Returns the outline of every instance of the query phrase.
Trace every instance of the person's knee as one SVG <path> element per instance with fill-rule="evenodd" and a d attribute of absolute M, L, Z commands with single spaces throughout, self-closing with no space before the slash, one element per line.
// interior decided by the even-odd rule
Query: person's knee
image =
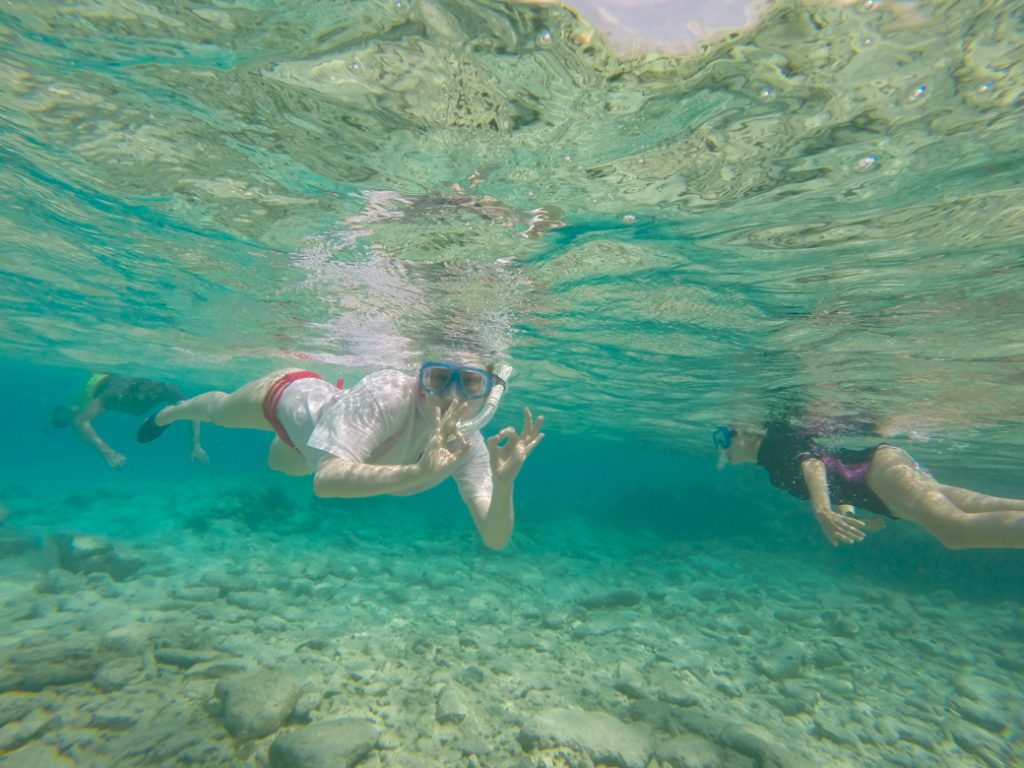
<path fill-rule="evenodd" d="M 977 533 L 970 527 L 967 520 L 955 520 L 931 531 L 935 538 L 949 550 L 959 550 L 973 548 L 980 546 Z"/>
<path fill-rule="evenodd" d="M 976 546 L 972 541 L 970 537 L 961 532 L 949 532 L 935 535 L 942 545 L 951 550 L 960 550 L 972 548 Z"/>

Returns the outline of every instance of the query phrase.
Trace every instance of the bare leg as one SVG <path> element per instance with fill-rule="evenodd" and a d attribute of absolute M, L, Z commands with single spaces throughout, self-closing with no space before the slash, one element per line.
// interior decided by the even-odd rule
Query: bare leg
<path fill-rule="evenodd" d="M 947 498 L 965 512 L 974 513 L 1011 510 L 1024 513 L 1024 500 L 989 496 L 981 493 L 962 488 L 940 484 L 940 490 Z"/>
<path fill-rule="evenodd" d="M 903 451 L 890 447 L 881 447 L 876 452 L 866 479 L 868 485 L 898 517 L 917 523 L 951 549 L 974 548 L 1024 548 L 1024 511 L 999 510 L 969 513 L 957 506 L 943 491 L 943 487 L 924 471 Z"/>
<path fill-rule="evenodd" d="M 305 460 L 299 452 L 285 443 L 279 437 L 275 437 L 271 444 L 268 455 L 268 465 L 270 469 L 295 477 L 312 474 L 312 470 L 308 466 Z"/>
<path fill-rule="evenodd" d="M 263 415 L 262 405 L 264 397 L 271 384 L 285 374 L 299 369 L 282 369 L 243 386 L 233 393 L 215 392 L 208 392 L 177 404 L 167 406 L 156 414 L 155 421 L 159 427 L 181 420 L 187 420 L 212 423 L 223 427 L 257 429 L 268 431 L 274 430 Z"/>

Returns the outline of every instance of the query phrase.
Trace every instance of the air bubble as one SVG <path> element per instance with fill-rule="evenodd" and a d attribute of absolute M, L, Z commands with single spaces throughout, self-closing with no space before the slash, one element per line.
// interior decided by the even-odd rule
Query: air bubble
<path fill-rule="evenodd" d="M 864 173 L 872 171 L 876 169 L 878 164 L 878 157 L 871 155 L 860 158 L 854 165 L 853 170 L 858 173 Z"/>
<path fill-rule="evenodd" d="M 995 81 L 989 80 L 980 84 L 977 89 L 979 93 L 989 93 L 993 90 L 995 86 Z"/>
<path fill-rule="evenodd" d="M 875 44 L 875 37 L 868 36 L 863 38 L 861 42 L 863 47 L 869 47 Z"/>
<path fill-rule="evenodd" d="M 910 92 L 906 98 L 907 103 L 914 103 L 920 100 L 926 94 L 927 88 L 923 85 L 919 85 Z"/>
<path fill-rule="evenodd" d="M 877 10 L 881 5 L 881 0 L 864 0 L 858 5 L 857 10 L 862 13 L 869 13 Z"/>
<path fill-rule="evenodd" d="M 543 29 L 538 34 L 536 40 L 537 44 L 541 46 L 549 46 L 553 41 L 553 35 L 549 30 Z"/>
<path fill-rule="evenodd" d="M 562 160 L 565 165 L 570 166 L 573 164 L 573 160 L 572 156 L 567 154 L 568 155 L 563 156 Z"/>
<path fill-rule="evenodd" d="M 763 99 L 770 99 L 774 98 L 775 94 L 774 89 L 770 86 L 764 86 L 759 92 L 759 96 Z"/>
<path fill-rule="evenodd" d="M 362 68 L 361 64 L 356 60 L 351 60 L 348 65 L 349 69 L 354 73 L 360 72 Z"/>

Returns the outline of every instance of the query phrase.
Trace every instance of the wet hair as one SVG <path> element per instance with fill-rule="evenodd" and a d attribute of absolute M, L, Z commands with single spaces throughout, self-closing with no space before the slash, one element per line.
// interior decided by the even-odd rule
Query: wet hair
<path fill-rule="evenodd" d="M 54 427 L 59 428 L 64 428 L 68 426 L 74 418 L 75 414 L 74 410 L 66 406 L 56 406 L 53 410 L 51 417 L 51 422 Z"/>

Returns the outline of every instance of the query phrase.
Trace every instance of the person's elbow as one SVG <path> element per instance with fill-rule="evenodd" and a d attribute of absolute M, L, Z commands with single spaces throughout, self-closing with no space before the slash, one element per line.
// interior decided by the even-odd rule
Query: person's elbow
<path fill-rule="evenodd" d="M 824 464 L 819 458 L 809 457 L 801 461 L 800 465 L 802 472 L 805 476 L 812 475 L 824 471 Z"/>
<path fill-rule="evenodd" d="M 338 492 L 338 484 L 336 478 L 329 477 L 318 471 L 314 476 L 313 481 L 313 491 L 316 498 L 336 498 L 340 496 Z"/>

